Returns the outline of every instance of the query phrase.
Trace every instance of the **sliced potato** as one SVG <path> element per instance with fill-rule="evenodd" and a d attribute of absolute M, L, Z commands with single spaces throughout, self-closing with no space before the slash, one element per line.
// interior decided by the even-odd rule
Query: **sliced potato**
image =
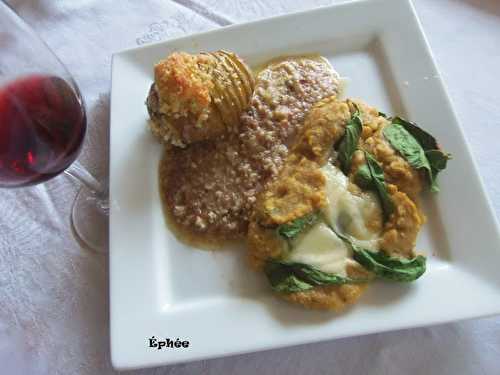
<path fill-rule="evenodd" d="M 155 68 L 155 82 L 152 86 L 146 102 L 151 120 L 151 128 L 153 132 L 162 142 L 182 146 L 195 142 L 215 138 L 238 127 L 241 114 L 248 107 L 254 88 L 254 81 L 251 71 L 239 57 L 223 50 L 211 53 L 202 53 L 195 55 L 191 55 L 184 53 L 174 53 L 166 59 L 159 62 Z"/>

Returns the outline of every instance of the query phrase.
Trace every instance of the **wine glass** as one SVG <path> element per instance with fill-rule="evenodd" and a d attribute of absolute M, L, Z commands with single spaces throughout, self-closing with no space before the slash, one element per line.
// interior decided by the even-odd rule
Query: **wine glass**
<path fill-rule="evenodd" d="M 73 231 L 78 240 L 87 247 L 97 251 L 104 251 L 107 247 L 106 216 L 108 212 L 107 189 L 80 165 L 75 161 L 80 152 L 86 132 L 87 124 L 84 101 L 74 80 L 64 66 L 49 48 L 22 19 L 15 14 L 4 2 L 0 2 L 0 188 L 19 188 L 41 183 L 58 175 L 62 172 L 83 183 L 72 206 L 71 221 Z"/>

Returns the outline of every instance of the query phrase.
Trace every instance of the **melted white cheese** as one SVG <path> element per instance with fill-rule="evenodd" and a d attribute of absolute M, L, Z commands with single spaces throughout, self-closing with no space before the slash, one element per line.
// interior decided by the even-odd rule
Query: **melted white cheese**
<path fill-rule="evenodd" d="M 374 215 L 381 215 L 381 209 L 376 195 L 371 193 L 364 193 L 360 196 L 352 193 L 348 190 L 349 179 L 336 167 L 329 163 L 321 169 L 326 178 L 326 191 L 328 203 L 322 213 L 326 222 L 318 222 L 291 242 L 291 249 L 286 258 L 289 261 L 304 263 L 315 267 L 325 272 L 342 276 L 346 276 L 346 267 L 352 257 L 352 251 L 336 234 L 331 228 L 335 228 L 336 231 L 349 235 L 354 243 L 367 249 L 378 250 L 378 241 L 380 234 L 370 229 L 367 225 L 367 221 L 373 219 Z"/>
<path fill-rule="evenodd" d="M 319 222 L 292 242 L 292 250 L 286 259 L 289 261 L 304 263 L 316 267 L 322 271 L 343 276 L 346 275 L 345 265 L 347 260 L 350 255 L 350 250 L 338 236 L 324 223 Z"/>
<path fill-rule="evenodd" d="M 381 216 L 381 210 L 379 202 L 375 194 L 370 192 L 366 192 L 361 195 L 356 195 L 348 190 L 349 179 L 336 167 L 328 163 L 321 169 L 326 178 L 326 191 L 328 203 L 323 212 L 328 224 L 339 232 L 350 235 L 357 244 L 366 248 L 374 250 L 378 249 L 378 243 L 379 233 L 372 230 L 367 226 L 367 221 L 372 220 L 375 215 Z"/>

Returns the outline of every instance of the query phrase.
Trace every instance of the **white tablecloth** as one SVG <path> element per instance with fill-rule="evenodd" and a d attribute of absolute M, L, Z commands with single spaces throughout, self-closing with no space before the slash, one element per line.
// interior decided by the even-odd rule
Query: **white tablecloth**
<path fill-rule="evenodd" d="M 69 225 L 70 206 L 79 186 L 65 176 L 61 176 L 45 184 L 25 189 L 0 191 L 0 374 L 113 374 L 109 358 L 108 285 L 108 259 L 82 250 L 72 236 Z M 100 179 L 107 178 L 109 131 L 108 120 L 111 53 L 125 48 L 243 21 L 334 3 L 328 0 L 175 0 L 6 0 L 12 7 L 31 24 L 73 73 L 82 91 L 88 107 L 89 131 L 80 161 Z M 131 372 L 135 374 L 374 374 L 500 374 L 500 317 L 489 318 L 434 327 L 379 334 L 155 369 Z M 415 4 L 491 199 L 498 215 L 500 211 L 500 157 L 497 151 L 500 134 L 500 0 L 416 0 Z"/>

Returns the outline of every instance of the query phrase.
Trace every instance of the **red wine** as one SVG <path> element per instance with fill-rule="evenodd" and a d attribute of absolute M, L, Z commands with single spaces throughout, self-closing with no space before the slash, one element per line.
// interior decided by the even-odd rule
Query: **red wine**
<path fill-rule="evenodd" d="M 31 75 L 18 79 L 0 89 L 0 187 L 15 187 L 31 185 L 47 180 L 63 171 L 74 161 L 80 150 L 86 131 L 86 118 L 83 103 L 81 99 L 67 82 L 59 77 L 42 75 Z"/>

